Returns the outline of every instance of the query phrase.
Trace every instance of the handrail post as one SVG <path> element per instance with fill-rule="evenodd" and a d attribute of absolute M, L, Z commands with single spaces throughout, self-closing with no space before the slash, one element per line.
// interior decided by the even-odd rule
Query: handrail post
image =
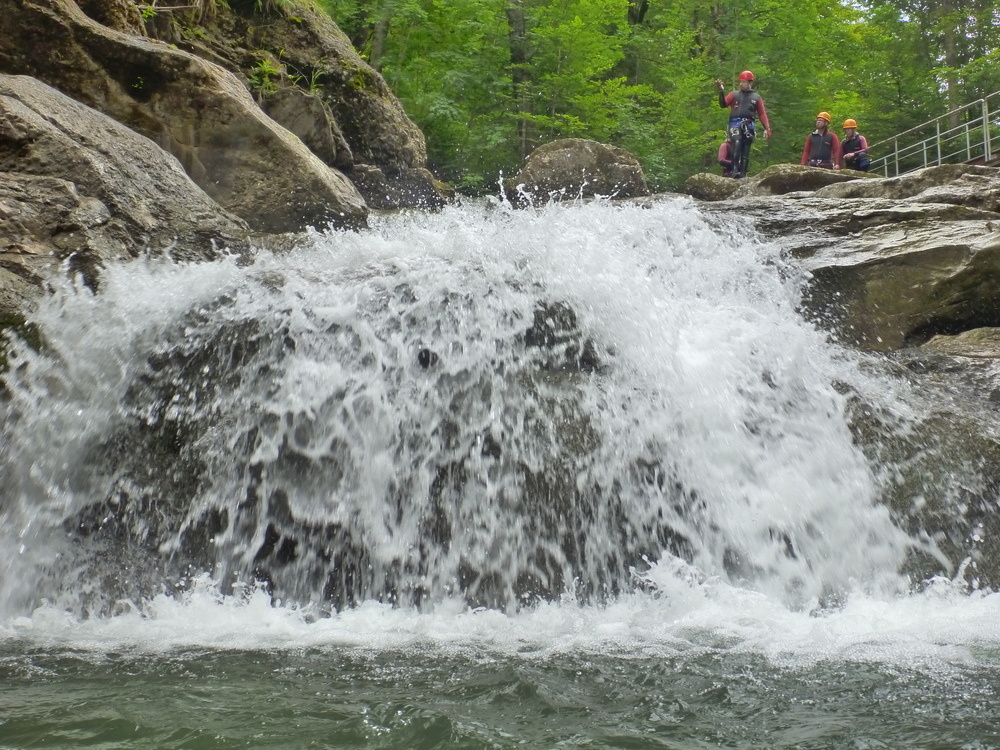
<path fill-rule="evenodd" d="M 936 165 L 941 166 L 941 129 L 940 118 L 935 121 L 935 129 L 936 133 L 935 140 L 937 158 L 936 159 Z"/>
<path fill-rule="evenodd" d="M 894 176 L 899 176 L 899 155 L 898 138 L 894 136 L 893 141 L 893 151 L 894 165 L 895 169 Z"/>
<path fill-rule="evenodd" d="M 984 143 L 984 164 L 988 164 L 992 159 L 990 135 L 989 107 L 987 98 L 983 98 L 982 107 L 983 131 Z"/>

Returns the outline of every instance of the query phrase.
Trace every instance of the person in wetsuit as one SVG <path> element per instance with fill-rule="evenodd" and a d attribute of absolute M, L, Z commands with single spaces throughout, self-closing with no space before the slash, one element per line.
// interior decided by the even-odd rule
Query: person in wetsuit
<path fill-rule="evenodd" d="M 735 178 L 745 177 L 748 166 L 750 145 L 755 138 L 755 122 L 758 118 L 765 127 L 765 137 L 770 138 L 771 131 L 763 100 L 759 93 L 753 90 L 754 74 L 747 69 L 739 74 L 739 90 L 725 94 L 725 86 L 722 80 L 717 79 L 719 107 L 731 109 L 727 137 L 732 146 L 731 152 L 733 164 L 731 176 Z"/>
<path fill-rule="evenodd" d="M 844 137 L 841 142 L 841 168 L 846 168 L 858 171 L 868 171 L 871 161 L 868 152 L 868 144 L 866 138 L 857 131 L 857 123 L 853 118 L 849 118 L 843 122 L 844 132 Z"/>
<path fill-rule="evenodd" d="M 801 164 L 821 168 L 839 170 L 841 162 L 841 147 L 837 135 L 828 129 L 832 118 L 826 111 L 818 113 L 815 125 L 815 129 L 806 139 L 801 159 Z"/>

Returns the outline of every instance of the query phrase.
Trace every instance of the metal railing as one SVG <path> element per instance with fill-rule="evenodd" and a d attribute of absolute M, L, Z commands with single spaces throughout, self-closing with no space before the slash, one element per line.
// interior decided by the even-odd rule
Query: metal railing
<path fill-rule="evenodd" d="M 926 167 L 950 163 L 976 163 L 989 164 L 1000 158 L 1000 91 L 998 91 L 871 146 L 868 154 L 879 151 L 888 153 L 871 162 L 870 172 L 881 172 L 886 177 L 900 175 Z"/>

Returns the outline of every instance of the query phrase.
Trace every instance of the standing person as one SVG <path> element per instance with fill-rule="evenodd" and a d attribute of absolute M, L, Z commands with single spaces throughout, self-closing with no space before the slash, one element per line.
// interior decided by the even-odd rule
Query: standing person
<path fill-rule="evenodd" d="M 857 131 L 857 123 L 853 118 L 848 118 L 843 122 L 844 132 L 844 137 L 841 143 L 842 158 L 840 167 L 860 171 L 868 171 L 871 162 L 868 153 L 868 146 L 866 138 Z"/>
<path fill-rule="evenodd" d="M 765 137 L 770 138 L 771 131 L 763 100 L 759 93 L 753 90 L 754 74 L 747 69 L 739 74 L 739 90 L 726 94 L 724 82 L 720 79 L 715 80 L 718 90 L 719 107 L 730 108 L 730 116 L 727 137 L 732 144 L 732 159 L 733 163 L 732 176 L 736 178 L 744 177 L 748 167 L 750 146 L 755 138 L 755 121 L 758 117 L 765 128 Z"/>
<path fill-rule="evenodd" d="M 731 151 L 731 142 L 725 139 L 720 145 L 718 153 L 718 162 L 722 170 L 722 177 L 733 177 L 732 173 L 733 165 Z"/>
<path fill-rule="evenodd" d="M 815 129 L 806 139 L 801 159 L 801 164 L 828 169 L 840 170 L 841 156 L 840 143 L 837 135 L 828 129 L 831 119 L 830 114 L 824 111 L 818 114 L 815 125 Z"/>

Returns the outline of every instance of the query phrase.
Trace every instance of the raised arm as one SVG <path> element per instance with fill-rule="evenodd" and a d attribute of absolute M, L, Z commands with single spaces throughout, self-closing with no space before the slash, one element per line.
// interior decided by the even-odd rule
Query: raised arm
<path fill-rule="evenodd" d="M 724 108 L 731 105 L 730 103 L 732 96 L 731 94 L 727 96 L 725 90 L 725 85 L 721 79 L 716 79 L 715 83 L 718 93 L 718 99 L 720 108 Z"/>

